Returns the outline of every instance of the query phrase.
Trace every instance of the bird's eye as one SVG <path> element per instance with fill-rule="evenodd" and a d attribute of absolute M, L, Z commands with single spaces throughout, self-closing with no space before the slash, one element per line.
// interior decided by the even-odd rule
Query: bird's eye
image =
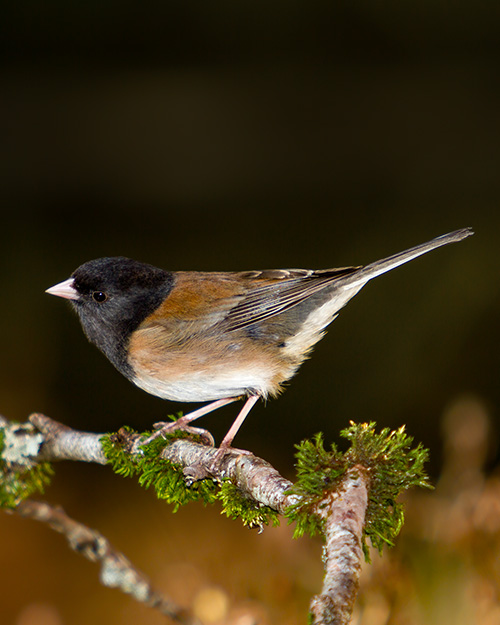
<path fill-rule="evenodd" d="M 101 303 L 107 300 L 107 296 L 104 292 L 100 291 L 95 291 L 92 293 L 92 297 L 95 302 L 100 303 Z"/>

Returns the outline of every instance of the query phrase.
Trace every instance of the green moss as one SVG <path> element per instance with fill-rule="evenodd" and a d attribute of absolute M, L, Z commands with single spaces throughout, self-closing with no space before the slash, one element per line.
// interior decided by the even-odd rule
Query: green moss
<path fill-rule="evenodd" d="M 401 493 L 414 486 L 431 487 L 423 465 L 428 459 L 428 451 L 420 444 L 412 448 L 413 439 L 405 433 L 404 426 L 393 432 L 386 428 L 377 434 L 374 423 L 353 424 L 340 434 L 350 442 L 350 448 L 343 454 L 333 444 L 329 452 L 324 449 L 322 434 L 317 434 L 312 441 L 304 441 L 297 446 L 297 481 L 289 493 L 300 497 L 300 502 L 289 508 L 286 515 L 290 522 L 296 522 L 295 536 L 321 534 L 323 522 L 317 512 L 318 506 L 329 491 L 336 489 L 346 472 L 357 465 L 363 466 L 369 476 L 369 498 L 365 520 L 363 548 L 368 559 L 367 538 L 380 552 L 384 544 L 392 545 L 404 522 L 403 505 L 396 501 Z"/>
<path fill-rule="evenodd" d="M 214 502 L 217 498 L 217 488 L 212 480 L 200 480 L 188 487 L 182 472 L 182 468 L 160 457 L 161 452 L 166 444 L 177 438 L 184 438 L 186 434 L 178 430 L 166 438 L 160 437 L 141 449 L 141 453 L 130 454 L 129 441 L 134 439 L 138 435 L 129 428 L 123 428 L 116 434 L 111 434 L 102 438 L 101 442 L 104 453 L 114 472 L 125 477 L 138 477 L 139 484 L 145 488 L 153 488 L 158 498 L 166 501 L 174 506 L 176 512 L 180 506 L 193 501 L 201 500 L 206 504 Z M 151 433 L 145 432 L 140 437 L 147 437 Z"/>
<path fill-rule="evenodd" d="M 175 511 L 182 505 L 194 501 L 201 500 L 205 505 L 221 501 L 222 512 L 230 518 L 240 518 L 245 526 L 252 527 L 261 527 L 270 523 L 276 526 L 279 522 L 277 512 L 250 499 L 228 480 L 218 483 L 211 479 L 198 480 L 188 486 L 183 473 L 183 468 L 160 457 L 163 447 L 174 439 L 187 437 L 184 432 L 175 431 L 165 439 L 161 437 L 141 448 L 142 453 L 130 454 L 128 451 L 129 441 L 137 435 L 132 430 L 124 428 L 117 435 L 110 435 L 102 439 L 103 450 L 114 471 L 121 476 L 138 477 L 139 484 L 145 488 L 153 488 L 158 498 L 162 499 L 173 505 Z M 149 433 L 141 435 L 147 437 Z"/>
<path fill-rule="evenodd" d="M 224 480 L 220 485 L 218 497 L 222 504 L 222 513 L 233 519 L 240 518 L 245 526 L 252 528 L 263 528 L 263 526 L 271 524 L 274 526 L 279 526 L 279 516 L 278 512 L 267 506 L 260 504 L 247 496 L 239 489 L 228 480 Z"/>
<path fill-rule="evenodd" d="M 287 494 L 299 496 L 299 502 L 290 507 L 286 513 L 289 523 L 295 522 L 294 537 L 300 537 L 305 534 L 312 536 L 323 532 L 323 521 L 316 513 L 318 504 L 324 497 L 327 491 L 335 490 L 348 467 L 342 454 L 333 443 L 329 452 L 324 449 L 323 434 L 317 433 L 312 440 L 306 440 L 297 445 L 296 462 L 297 481 Z"/>
<path fill-rule="evenodd" d="M 369 471 L 370 481 L 369 500 L 366 513 L 364 534 L 381 553 L 384 544 L 391 545 L 403 526 L 404 520 L 404 506 L 396 500 L 402 493 L 412 487 L 432 488 L 424 468 L 429 456 L 428 450 L 420 444 L 412 448 L 413 438 L 406 433 L 404 425 L 394 432 L 385 427 L 379 434 L 375 430 L 375 422 L 360 424 L 351 423 L 350 427 L 342 431 L 341 435 L 350 441 L 351 447 L 346 453 L 346 458 L 351 466 L 361 464 Z M 366 544 L 364 544 L 365 555 L 368 556 Z"/>

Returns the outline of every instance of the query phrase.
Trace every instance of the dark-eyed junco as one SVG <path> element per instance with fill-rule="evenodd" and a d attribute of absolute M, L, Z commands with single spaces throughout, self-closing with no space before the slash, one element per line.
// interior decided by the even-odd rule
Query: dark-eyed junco
<path fill-rule="evenodd" d="M 81 265 L 70 278 L 48 289 L 47 293 L 71 300 L 87 336 L 127 378 L 147 392 L 165 399 L 184 402 L 212 402 L 176 421 L 176 427 L 185 425 L 203 415 L 238 399 L 246 398 L 245 404 L 222 442 L 222 446 L 229 446 L 247 414 L 258 399 L 277 395 L 284 385 L 296 372 L 342 307 L 370 280 L 437 247 L 461 240 L 474 233 L 467 228 L 435 238 L 431 241 L 365 266 L 320 270 L 293 269 L 234 272 L 171 272 L 123 257 L 100 258 Z"/>

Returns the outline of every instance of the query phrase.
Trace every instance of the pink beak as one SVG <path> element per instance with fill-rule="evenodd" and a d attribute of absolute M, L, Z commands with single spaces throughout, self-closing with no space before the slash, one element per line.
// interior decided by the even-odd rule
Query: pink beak
<path fill-rule="evenodd" d="M 73 300 L 77 300 L 81 297 L 74 287 L 74 278 L 70 278 L 49 288 L 45 292 L 52 295 L 61 297 L 67 299 Z"/>

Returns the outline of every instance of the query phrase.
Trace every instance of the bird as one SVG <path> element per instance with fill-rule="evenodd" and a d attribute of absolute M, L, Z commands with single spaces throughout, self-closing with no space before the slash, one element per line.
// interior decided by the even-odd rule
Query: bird
<path fill-rule="evenodd" d="M 304 269 L 280 269 L 225 272 L 169 271 L 125 257 L 106 257 L 86 262 L 77 268 L 69 278 L 47 289 L 46 293 L 70 300 L 87 337 L 126 378 L 145 391 L 163 399 L 180 402 L 210 402 L 173 422 L 157 424 L 157 436 L 175 428 L 189 428 L 192 421 L 223 406 L 239 400 L 246 400 L 222 442 L 220 448 L 231 448 L 234 437 L 257 400 L 277 396 L 310 354 L 314 345 L 324 336 L 327 327 L 367 282 L 438 247 L 463 240 L 474 233 L 471 228 L 463 228 L 364 266 L 358 266 L 316 270 Z"/>

